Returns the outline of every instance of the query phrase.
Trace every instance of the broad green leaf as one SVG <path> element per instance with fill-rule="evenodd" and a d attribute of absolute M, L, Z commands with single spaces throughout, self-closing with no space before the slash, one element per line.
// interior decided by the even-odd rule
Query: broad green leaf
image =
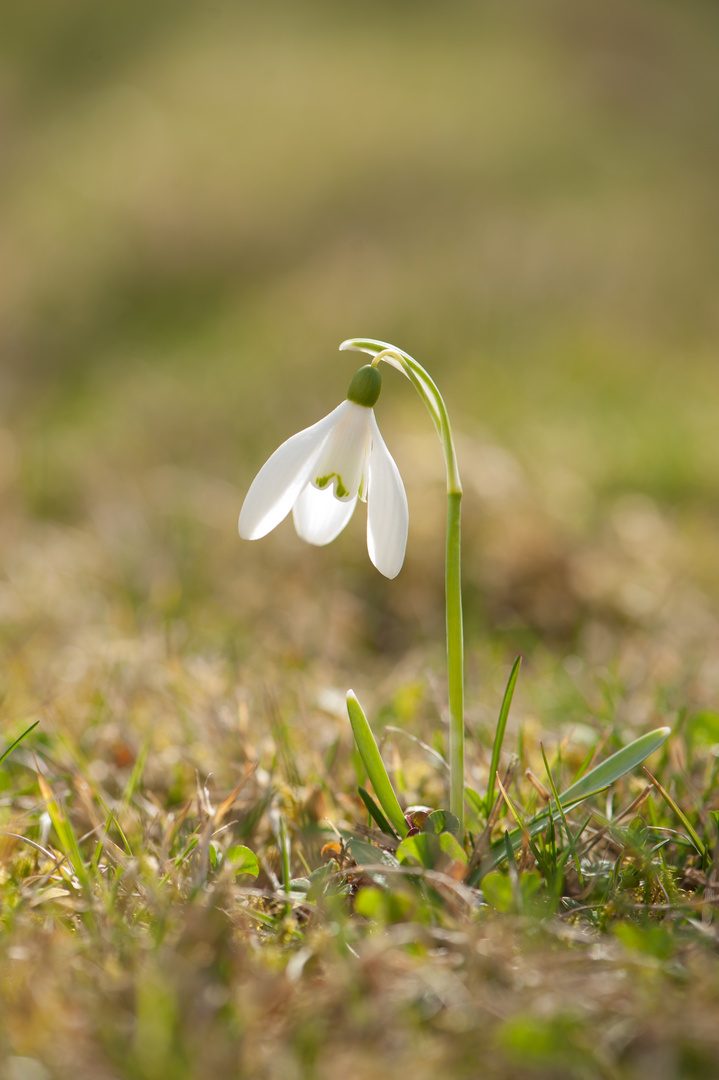
<path fill-rule="evenodd" d="M 407 920 L 416 902 L 415 898 L 408 892 L 395 889 L 390 891 L 373 886 L 368 886 L 360 889 L 356 895 L 354 907 L 357 914 L 384 924 L 403 922 Z"/>
<path fill-rule="evenodd" d="M 547 1076 L 565 1076 L 574 1071 L 574 1062 L 584 1054 L 582 1039 L 584 1032 L 576 1015 L 568 1012 L 549 1016 L 539 1016 L 523 1012 L 518 1012 L 499 1024 L 495 1037 L 495 1043 L 501 1047 L 515 1067 L 514 1075 L 529 1075 L 536 1070 L 541 1070 L 541 1074 Z"/>
<path fill-rule="evenodd" d="M 309 900 L 317 900 L 328 890 L 333 893 L 348 887 L 342 884 L 334 877 L 338 869 L 338 864 L 334 859 L 317 868 L 309 874 L 307 879 L 309 886 L 307 894 Z"/>
<path fill-rule="evenodd" d="M 380 863 L 392 867 L 397 867 L 399 864 L 397 859 L 393 854 L 366 842 L 352 837 L 348 842 L 349 851 L 356 863 L 361 866 L 366 865 L 374 865 Z"/>
<path fill-rule="evenodd" d="M 428 815 L 424 823 L 423 830 L 425 833 L 437 835 L 444 833 L 448 833 L 457 835 L 459 831 L 459 822 L 456 816 L 445 810 L 441 809 L 432 812 Z"/>
<path fill-rule="evenodd" d="M 399 846 L 397 850 L 397 857 L 404 863 L 415 863 L 428 868 L 434 868 L 439 864 L 446 864 L 447 858 L 454 862 L 459 861 L 466 865 L 467 861 L 466 854 L 455 837 L 449 832 L 444 832 L 440 834 L 420 833 L 406 837 Z"/>
<path fill-rule="evenodd" d="M 674 934 L 666 927 L 655 925 L 640 926 L 629 922 L 621 922 L 613 927 L 613 933 L 629 949 L 652 956 L 660 960 L 666 960 L 676 952 L 676 942 Z"/>
<path fill-rule="evenodd" d="M 493 870 L 482 879 L 482 891 L 487 902 L 491 907 L 500 912 L 508 912 L 516 908 L 518 898 L 522 909 L 526 910 L 527 905 L 541 889 L 543 883 L 541 875 L 536 871 L 525 872 L 519 875 L 517 883 L 518 891 L 513 886 L 509 876 Z"/>
<path fill-rule="evenodd" d="M 466 865 L 468 860 L 465 852 L 454 835 L 450 832 L 443 832 L 438 839 L 441 852 L 455 862 L 459 861 Z"/>
<path fill-rule="evenodd" d="M 719 744 L 719 713 L 711 710 L 704 710 L 692 716 L 687 725 L 687 731 L 690 741 L 697 746 L 706 747 Z"/>
<path fill-rule="evenodd" d="M 472 788 L 465 786 L 465 800 L 470 809 L 478 819 L 484 819 L 485 815 L 485 800 Z"/>
<path fill-rule="evenodd" d="M 311 885 L 309 878 L 305 876 L 291 879 L 289 884 L 290 886 L 289 891 L 306 895 L 309 892 Z"/>
<path fill-rule="evenodd" d="M 359 866 L 374 866 L 381 864 L 396 869 L 400 864 L 393 854 L 366 842 L 352 837 L 348 842 L 347 846 L 352 857 Z M 368 876 L 378 885 L 385 888 L 389 887 L 387 877 L 379 871 L 367 871 Z"/>
<path fill-rule="evenodd" d="M 377 921 L 384 922 L 384 903 L 385 891 L 376 886 L 368 886 L 361 889 L 357 892 L 354 905 L 355 911 L 358 915 Z"/>
<path fill-rule="evenodd" d="M 486 874 L 482 880 L 482 891 L 488 904 L 497 912 L 508 912 L 512 910 L 514 903 L 514 897 L 511 883 L 508 876 L 504 873 L 495 870 Z"/>
<path fill-rule="evenodd" d="M 408 827 L 380 754 L 377 744 L 366 717 L 357 698 L 351 690 L 347 692 L 347 709 L 355 740 L 378 801 L 392 826 L 401 837 L 407 836 Z"/>
<path fill-rule="evenodd" d="M 254 852 L 249 848 L 243 845 L 238 845 L 230 847 L 226 853 L 225 858 L 231 866 L 235 876 L 242 874 L 248 874 L 256 878 L 259 874 L 260 869 L 258 860 Z"/>
<path fill-rule="evenodd" d="M 415 863 L 428 868 L 432 868 L 435 862 L 430 842 L 430 837 L 424 833 L 420 833 L 406 837 L 399 846 L 397 850 L 397 856 L 400 861 L 406 863 Z"/>
<path fill-rule="evenodd" d="M 568 803 L 581 802 L 590 795 L 607 787 L 635 768 L 661 747 L 671 733 L 670 727 L 662 727 L 646 734 L 635 740 L 588 773 L 564 792 L 561 797 L 562 805 L 566 808 Z"/>

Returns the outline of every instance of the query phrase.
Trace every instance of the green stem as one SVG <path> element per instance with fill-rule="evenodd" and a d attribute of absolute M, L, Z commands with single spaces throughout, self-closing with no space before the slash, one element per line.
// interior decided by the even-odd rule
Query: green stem
<path fill-rule="evenodd" d="M 281 861 L 284 892 L 289 896 L 291 889 L 291 865 L 290 842 L 286 822 L 284 815 L 280 814 L 279 819 L 279 826 L 278 837 Z M 285 905 L 285 914 L 290 916 L 292 909 L 291 903 L 288 901 Z"/>
<path fill-rule="evenodd" d="M 464 807 L 464 671 L 463 625 L 461 585 L 461 492 L 450 492 L 448 496 L 446 542 L 446 623 L 449 713 L 450 810 L 460 821 L 459 837 L 463 837 Z"/>
<path fill-rule="evenodd" d="M 450 809 L 460 822 L 460 837 L 463 836 L 464 808 L 464 652 L 461 584 L 461 537 L 460 532 L 462 488 L 451 429 L 445 403 L 436 385 L 424 368 L 408 354 L 387 343 L 372 339 L 351 339 L 342 343 L 339 349 L 365 352 L 373 357 L 373 365 L 383 360 L 401 371 L 411 382 L 424 402 L 434 422 L 444 453 L 446 469 L 448 499 L 446 545 L 446 624 L 450 728 L 449 751 L 450 775 Z"/>

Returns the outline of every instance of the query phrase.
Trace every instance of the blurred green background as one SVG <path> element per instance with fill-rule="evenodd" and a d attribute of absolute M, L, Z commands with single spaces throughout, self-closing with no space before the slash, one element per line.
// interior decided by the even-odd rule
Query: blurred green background
<path fill-rule="evenodd" d="M 429 421 L 401 377 L 388 370 L 377 416 L 407 483 L 412 518 L 407 563 L 396 583 L 380 581 L 366 558 L 362 509 L 338 542 L 322 552 L 301 545 L 288 523 L 261 544 L 240 543 L 235 519 L 250 478 L 279 442 L 337 405 L 355 368 L 351 358 L 336 352 L 341 339 L 359 334 L 396 342 L 430 369 L 445 394 L 458 438 L 465 485 L 466 603 L 470 637 L 493 635 L 510 649 L 540 639 L 567 651 L 610 653 L 613 627 L 697 620 L 697 607 L 672 607 L 678 579 L 717 599 L 719 300 L 719 10 L 713 2 L 460 2 L 194 4 L 181 0 L 66 0 L 62 3 L 5 1 L 0 19 L 0 475 L 5 625 L 60 619 L 66 635 L 88 620 L 178 628 L 182 640 L 233 651 L 242 661 L 270 646 L 300 662 L 321 655 L 341 666 L 361 643 L 383 657 L 442 637 L 442 458 Z M 36 584 L 40 567 L 100 606 L 67 616 Z"/>
<path fill-rule="evenodd" d="M 697 1076 L 716 1059 L 716 973 L 702 962 L 677 900 L 706 916 L 717 891 L 677 844 L 686 877 L 662 871 L 651 935 L 640 930 L 644 841 L 631 838 L 601 907 L 610 930 L 623 894 L 627 954 L 579 933 L 592 898 L 547 939 L 533 916 L 477 922 L 448 905 L 446 936 L 356 928 L 371 948 L 350 954 L 340 909 L 328 905 L 313 928 L 289 919 L 261 939 L 241 900 L 181 850 L 195 823 L 209 842 L 207 799 L 219 806 L 249 765 L 257 766 L 217 843 L 248 842 L 268 869 L 281 873 L 273 812 L 282 811 L 292 833 L 293 873 L 318 865 L 327 824 L 365 820 L 344 695 L 353 686 L 370 718 L 403 805 L 446 806 L 443 772 L 421 746 L 444 749 L 444 489 L 441 451 L 428 416 L 402 376 L 387 367 L 376 417 L 408 487 L 410 530 L 406 564 L 394 582 L 379 577 L 366 556 L 364 507 L 328 549 L 309 548 L 286 523 L 256 544 L 237 537 L 237 514 L 253 475 L 280 442 L 338 405 L 358 364 L 337 345 L 353 335 L 385 339 L 408 351 L 433 374 L 449 405 L 465 487 L 463 552 L 467 641 L 467 783 L 486 792 L 494 727 L 511 664 L 519 650 L 525 657 L 500 762 L 520 753 L 513 796 L 526 806 L 525 766 L 544 776 L 540 737 L 559 782 L 660 723 L 674 729 L 658 776 L 704 836 L 716 807 L 719 670 L 719 8 L 716 0 L 283 0 L 0 0 L 0 734 L 5 747 L 39 721 L 0 769 L 0 938 L 12 945 L 0 959 L 0 1060 L 12 1054 L 13 1077 L 219 1077 L 239 1071 L 251 1076 L 476 1076 L 478 1060 L 491 1076 Z M 70 817 L 95 885 L 76 896 L 43 845 L 57 845 L 37 789 L 41 771 Z M 684 829 L 656 797 L 640 807 L 650 821 Z M 606 813 L 636 804 L 634 779 Z"/>

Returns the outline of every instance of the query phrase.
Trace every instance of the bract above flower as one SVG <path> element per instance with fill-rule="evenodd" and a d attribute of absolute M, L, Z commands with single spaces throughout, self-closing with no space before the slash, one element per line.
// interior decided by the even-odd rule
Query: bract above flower
<path fill-rule="evenodd" d="M 368 505 L 367 542 L 371 561 L 383 575 L 393 579 L 402 567 L 406 548 L 409 516 L 406 495 L 398 469 L 381 436 L 372 407 L 378 397 L 381 384 L 379 372 L 368 365 L 360 370 L 352 381 L 347 399 L 319 422 L 292 436 L 275 451 L 259 472 L 248 491 L 239 518 L 239 533 L 245 539 L 259 539 L 271 531 L 292 511 L 296 531 L 301 538 L 314 545 L 324 545 L 336 538 L 350 520 L 358 498 Z"/>

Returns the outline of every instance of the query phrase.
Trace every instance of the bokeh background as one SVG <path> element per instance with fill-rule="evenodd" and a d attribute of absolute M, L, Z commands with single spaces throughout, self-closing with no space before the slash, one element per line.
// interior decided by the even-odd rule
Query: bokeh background
<path fill-rule="evenodd" d="M 633 719 L 648 722 L 660 684 L 683 702 L 708 703 L 716 691 L 719 483 L 719 245 L 719 11 L 713 2 L 460 2 L 195 4 L 180 0 L 66 0 L 62 3 L 5 1 L 0 19 L 0 496 L 2 503 L 0 611 L 7 659 L 31 647 L 34 703 L 56 701 L 61 689 L 112 671 L 128 654 L 232 664 L 242 678 L 275 683 L 289 671 L 321 671 L 330 689 L 352 683 L 378 699 L 391 672 L 442 674 L 443 499 L 441 454 L 428 418 L 400 376 L 388 370 L 377 416 L 409 489 L 411 527 L 406 568 L 393 584 L 378 578 L 366 557 L 362 511 L 337 543 L 321 551 L 301 545 L 288 522 L 263 543 L 237 539 L 236 516 L 254 472 L 282 439 L 328 412 L 343 396 L 355 363 L 336 346 L 354 334 L 394 341 L 431 370 L 449 403 L 465 482 L 465 571 L 471 708 L 481 720 L 485 685 L 492 709 L 509 661 L 522 648 L 539 673 L 546 653 L 575 686 L 585 668 L 646 691 Z M 548 712 L 586 712 L 586 696 L 563 698 L 554 682 Z"/>

